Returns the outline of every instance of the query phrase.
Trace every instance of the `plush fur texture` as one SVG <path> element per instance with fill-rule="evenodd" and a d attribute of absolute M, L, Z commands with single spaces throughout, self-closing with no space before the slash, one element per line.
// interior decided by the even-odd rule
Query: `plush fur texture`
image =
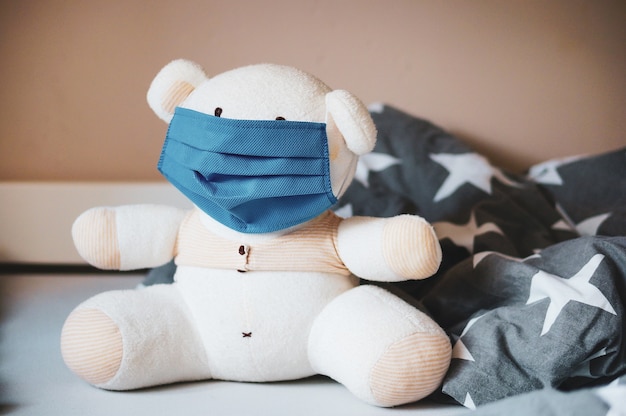
<path fill-rule="evenodd" d="M 174 284 L 100 294 L 79 305 L 66 320 L 62 335 L 62 353 L 69 368 L 86 381 L 104 389 L 125 390 L 181 381 L 215 379 L 257 382 L 294 379 L 322 373 L 342 383 L 360 399 L 378 406 L 393 406 L 418 400 L 434 391 L 448 368 L 451 352 L 448 336 L 426 315 L 385 290 L 372 286 L 358 286 L 358 277 L 374 281 L 396 281 L 427 278 L 437 270 L 442 253 L 432 227 L 421 218 L 405 215 L 389 219 L 358 217 L 342 220 L 329 211 L 301 225 L 266 234 L 245 234 L 227 228 L 199 210 L 186 211 L 154 205 L 91 208 L 76 220 L 72 232 L 78 251 L 88 262 L 100 268 L 125 270 L 157 266 L 174 258 L 178 265 Z M 177 106 L 227 118 L 273 120 L 280 116 L 288 120 L 326 123 L 330 161 L 330 176 L 333 193 L 339 198 L 353 178 L 358 156 L 372 150 L 377 133 L 364 105 L 348 91 L 333 90 L 316 78 L 295 68 L 266 64 L 243 67 L 209 78 L 197 64 L 180 59 L 167 65 L 156 76 L 148 92 L 148 103 L 159 118 L 169 123 Z"/>

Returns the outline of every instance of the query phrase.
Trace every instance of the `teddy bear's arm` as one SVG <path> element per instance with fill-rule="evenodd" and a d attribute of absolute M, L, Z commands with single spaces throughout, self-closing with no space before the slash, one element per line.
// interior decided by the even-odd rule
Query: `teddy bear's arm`
<path fill-rule="evenodd" d="M 429 277 L 437 271 L 441 261 L 441 248 L 437 237 L 431 225 L 421 217 L 412 215 L 401 215 L 391 218 L 354 217 L 343 220 L 338 229 L 338 251 L 342 260 L 352 273 L 367 280 L 388 282 L 421 279 Z"/>
<path fill-rule="evenodd" d="M 92 208 L 79 216 L 74 223 L 72 229 L 72 236 L 76 247 L 80 255 L 88 262 L 98 268 L 112 270 L 129 270 L 159 266 L 172 259 L 179 227 L 187 211 L 172 207 L 157 205 L 124 205 L 126 206 Z"/>

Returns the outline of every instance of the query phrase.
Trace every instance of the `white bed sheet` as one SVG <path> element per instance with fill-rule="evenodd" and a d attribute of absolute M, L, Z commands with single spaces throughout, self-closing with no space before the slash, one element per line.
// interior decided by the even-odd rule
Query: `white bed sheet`
<path fill-rule="evenodd" d="M 388 409 L 373 407 L 358 400 L 341 385 L 327 378 L 319 376 L 297 381 L 259 384 L 212 381 L 179 384 L 130 392 L 110 392 L 91 387 L 78 379 L 65 367 L 60 355 L 59 336 L 64 319 L 78 303 L 101 291 L 135 287 L 143 278 L 139 275 L 91 274 L 80 275 L 42 274 L 0 274 L 0 414 L 23 415 L 75 415 L 86 416 L 131 414 L 135 416 L 146 415 L 274 415 L 391 415 L 444 416 L 465 413 L 466 409 L 456 406 L 446 406 L 425 402 Z"/>

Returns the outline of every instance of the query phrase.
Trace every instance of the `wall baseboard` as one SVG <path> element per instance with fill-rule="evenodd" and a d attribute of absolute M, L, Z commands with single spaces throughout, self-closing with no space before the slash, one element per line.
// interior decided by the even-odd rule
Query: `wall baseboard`
<path fill-rule="evenodd" d="M 172 186 L 166 182 L 16 182 L 0 182 L 0 263 L 10 264 L 85 264 L 74 248 L 71 236 L 71 226 L 76 217 L 85 210 L 97 206 L 107 206 L 142 203 L 164 204 L 185 208 L 191 208 L 190 202 Z"/>

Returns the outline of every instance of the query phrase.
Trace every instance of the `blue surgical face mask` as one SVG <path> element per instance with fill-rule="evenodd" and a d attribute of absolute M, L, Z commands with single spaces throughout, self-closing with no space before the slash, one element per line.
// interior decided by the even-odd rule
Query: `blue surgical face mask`
<path fill-rule="evenodd" d="M 265 233 L 284 229 L 312 219 L 331 207 L 337 200 L 331 189 L 328 144 L 326 133 L 326 124 L 322 123 L 275 120 L 243 120 L 222 118 L 178 107 L 169 127 L 158 165 L 159 171 L 200 209 L 219 222 L 237 231 L 248 233 Z"/>

